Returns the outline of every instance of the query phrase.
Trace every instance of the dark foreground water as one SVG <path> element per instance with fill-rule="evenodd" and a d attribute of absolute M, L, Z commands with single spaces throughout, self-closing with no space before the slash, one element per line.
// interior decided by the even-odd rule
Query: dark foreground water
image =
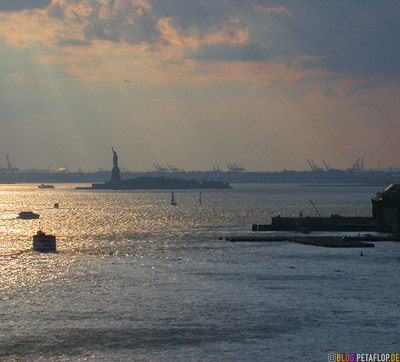
<path fill-rule="evenodd" d="M 328 361 L 328 353 L 399 352 L 400 243 L 382 242 L 360 254 L 360 249 L 333 249 L 286 243 L 233 243 L 217 240 L 221 236 L 249 232 L 253 223 L 269 222 L 272 215 L 315 214 L 309 201 L 313 201 L 324 215 L 335 213 L 367 216 L 371 214 L 370 198 L 380 189 L 376 187 L 302 187 L 298 185 L 238 185 L 232 190 L 203 192 L 203 205 L 198 204 L 198 192 L 176 192 L 177 207 L 171 206 L 169 192 L 97 192 L 75 191 L 73 185 L 56 185 L 55 189 L 39 190 L 36 185 L 1 185 L 0 193 L 0 360 L 19 361 L 315 361 Z M 31 251 L 31 236 L 40 228 L 57 236 L 58 253 L 42 254 Z M 41 214 L 40 220 L 16 220 L 17 212 L 31 210 Z M 59 202 L 60 209 L 53 209 L 54 202 Z"/>

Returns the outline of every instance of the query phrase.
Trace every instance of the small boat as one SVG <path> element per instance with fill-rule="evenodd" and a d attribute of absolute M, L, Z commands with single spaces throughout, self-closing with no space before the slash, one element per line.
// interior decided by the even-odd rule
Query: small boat
<path fill-rule="evenodd" d="M 24 212 L 20 212 L 17 217 L 17 219 L 38 219 L 40 215 L 32 212 L 30 211 L 26 211 Z"/>
<path fill-rule="evenodd" d="M 53 235 L 46 235 L 43 231 L 39 230 L 36 235 L 33 236 L 33 249 L 36 251 L 46 252 L 51 251 L 56 251 L 56 237 Z"/>
<path fill-rule="evenodd" d="M 171 205 L 176 206 L 177 204 L 175 200 L 174 192 L 172 192 L 171 195 Z"/>
<path fill-rule="evenodd" d="M 49 188 L 53 189 L 54 187 L 54 185 L 48 184 L 43 184 L 43 183 L 39 185 L 38 188 L 47 188 L 51 189 Z"/>

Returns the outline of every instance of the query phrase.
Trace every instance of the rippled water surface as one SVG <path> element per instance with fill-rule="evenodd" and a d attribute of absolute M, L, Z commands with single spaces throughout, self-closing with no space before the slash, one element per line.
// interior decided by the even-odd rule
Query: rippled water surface
<path fill-rule="evenodd" d="M 306 215 L 315 215 L 310 199 L 325 216 L 332 213 L 367 216 L 371 214 L 370 198 L 380 189 L 376 187 L 303 187 L 299 185 L 235 185 L 233 190 L 203 191 L 201 206 L 196 191 L 175 192 L 178 206 L 171 206 L 169 192 L 122 192 L 76 191 L 73 185 L 55 185 L 55 189 L 38 189 L 36 185 L 0 185 L 0 360 L 109 361 L 325 361 L 329 352 L 399 352 L 400 243 L 382 242 L 360 254 L 360 249 L 332 249 L 285 243 L 232 243 L 219 240 L 220 236 L 250 232 L 252 223 L 268 223 L 273 215 L 295 216 L 301 211 Z M 57 236 L 57 253 L 42 254 L 31 251 L 32 237 L 39 228 Z M 40 213 L 40 220 L 20 220 L 16 218 L 20 210 Z M 59 209 L 52 208 L 57 201 Z"/>

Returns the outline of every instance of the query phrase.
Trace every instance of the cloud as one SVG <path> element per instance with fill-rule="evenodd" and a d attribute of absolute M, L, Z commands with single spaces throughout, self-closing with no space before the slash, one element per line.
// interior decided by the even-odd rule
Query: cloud
<path fill-rule="evenodd" d="M 264 45 L 256 42 L 250 42 L 243 44 L 218 43 L 214 44 L 204 44 L 199 46 L 188 58 L 204 61 L 219 61 L 242 62 L 260 62 L 265 61 L 270 53 Z"/>
<path fill-rule="evenodd" d="M 116 58 L 116 66 L 123 51 L 125 57 L 141 58 L 145 62 L 156 53 L 161 61 L 152 63 L 158 67 L 154 72 L 160 72 L 173 62 L 180 63 L 189 59 L 198 63 L 196 67 L 201 67 L 201 62 L 236 62 L 274 64 L 284 65 L 288 72 L 328 72 L 335 74 L 335 78 L 357 78 L 361 82 L 372 79 L 400 76 L 400 22 L 400 4 L 396 1 L 335 2 L 303 0 L 253 0 L 249 1 L 235 0 L 228 1 L 176 0 L 58 0 L 16 1 L 1 1 L 0 9 L 8 12 L 3 15 L 0 27 L 0 36 L 15 47 L 24 47 L 41 42 L 51 56 L 61 50 L 63 58 L 67 59 L 68 51 L 77 68 L 76 49 L 85 47 L 85 56 L 91 55 L 103 58 Z M 110 53 L 111 46 L 104 46 L 104 43 L 114 44 L 114 51 Z M 32 12 L 10 12 L 32 8 Z"/>
<path fill-rule="evenodd" d="M 400 31 L 400 24 L 397 20 L 400 16 L 400 8 L 399 3 L 394 1 L 376 2 L 372 1 L 360 2 L 318 2 L 305 0 L 301 2 L 297 1 L 282 1 L 294 17 L 284 17 L 274 28 L 272 41 L 276 43 L 279 38 L 286 40 L 284 49 L 290 48 L 299 55 L 316 56 L 320 57 L 319 61 L 314 63 L 305 62 L 304 65 L 328 70 L 335 73 L 349 74 L 361 78 L 368 78 L 376 76 L 398 75 L 400 71 L 400 39 L 398 35 Z"/>
<path fill-rule="evenodd" d="M 79 39 L 73 38 L 69 38 L 71 39 L 60 39 L 56 44 L 61 47 L 87 46 L 91 44 L 91 42 L 86 40 Z"/>
<path fill-rule="evenodd" d="M 356 103 L 356 106 L 360 107 L 375 108 L 375 109 L 380 107 L 375 103 L 371 101 L 364 101 Z"/>
<path fill-rule="evenodd" d="M 264 7 L 259 5 L 255 5 L 254 8 L 258 11 L 262 11 L 266 13 L 274 13 L 278 14 L 291 15 L 291 12 L 287 10 L 284 6 L 272 7 Z"/>
<path fill-rule="evenodd" d="M 21 11 L 27 9 L 41 9 L 45 8 L 49 6 L 51 2 L 51 0 L 1 0 L 0 3 L 0 12 L 16 12 Z"/>
<path fill-rule="evenodd" d="M 343 99 L 343 97 L 337 93 L 331 88 L 329 86 L 322 91 L 322 95 L 327 98 L 336 99 Z"/>
<path fill-rule="evenodd" d="M 98 7 L 94 7 L 88 16 L 84 16 L 84 33 L 87 40 L 97 39 L 115 42 L 126 42 L 130 44 L 153 43 L 158 41 L 160 34 L 157 28 L 157 24 L 156 19 L 149 11 L 142 7 L 131 3 L 121 2 L 115 2 L 113 8 Z"/>

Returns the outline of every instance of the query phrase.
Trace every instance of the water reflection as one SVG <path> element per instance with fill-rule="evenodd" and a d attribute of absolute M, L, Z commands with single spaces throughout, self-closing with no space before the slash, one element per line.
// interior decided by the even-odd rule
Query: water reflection
<path fill-rule="evenodd" d="M 288 187 L 242 188 L 231 190 L 203 192 L 203 204 L 198 204 L 198 191 L 189 191 L 175 192 L 179 203 L 177 207 L 170 207 L 170 192 L 84 192 L 74 190 L 75 185 L 57 185 L 56 189 L 41 190 L 35 185 L 1 185 L 0 190 L 2 201 L 0 205 L 0 225 L 1 241 L 0 248 L 1 264 L 8 278 L 1 283 L 13 283 L 15 275 L 20 275 L 22 283 L 36 279 L 42 263 L 58 273 L 56 266 L 62 259 L 54 255 L 40 255 L 31 252 L 32 236 L 40 229 L 47 233 L 56 235 L 58 252 L 73 256 L 94 255 L 105 257 L 112 255 L 141 256 L 167 249 L 174 243 L 180 240 L 191 243 L 199 243 L 205 240 L 216 240 L 220 234 L 229 231 L 249 231 L 251 222 L 268 222 L 274 214 L 297 215 L 299 211 L 305 211 L 305 215 L 314 213 L 309 204 L 310 197 L 324 214 L 336 213 L 349 214 L 356 212 L 360 215 L 370 215 L 369 193 L 374 193 L 368 189 L 360 192 L 354 188 L 349 190 L 342 188 L 333 193 L 322 190 L 296 187 L 292 185 Z M 25 210 L 30 210 L 40 214 L 40 220 L 21 220 L 16 218 L 19 212 Z M 54 208 L 55 203 L 59 203 L 59 209 Z M 22 251 L 22 256 L 15 256 Z"/>

